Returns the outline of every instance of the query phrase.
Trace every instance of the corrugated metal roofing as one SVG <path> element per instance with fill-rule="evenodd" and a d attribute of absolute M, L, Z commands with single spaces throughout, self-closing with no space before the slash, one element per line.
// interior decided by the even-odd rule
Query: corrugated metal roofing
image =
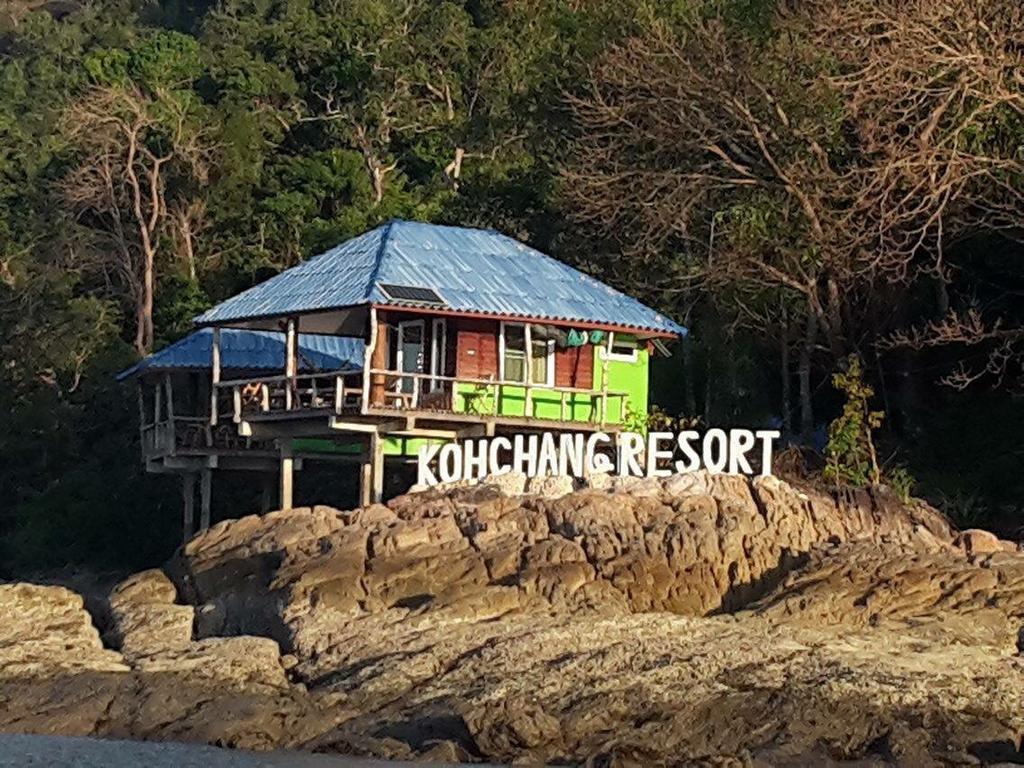
<path fill-rule="evenodd" d="M 221 369 L 285 370 L 285 335 L 277 332 L 225 328 L 221 332 Z M 147 372 L 177 369 L 210 369 L 212 357 L 212 329 L 206 328 L 191 334 L 140 361 L 116 376 L 120 380 Z M 360 370 L 363 366 L 364 342 L 360 339 L 327 335 L 299 334 L 299 358 L 300 370 Z"/>
<path fill-rule="evenodd" d="M 437 291 L 452 311 L 587 323 L 606 324 L 685 336 L 686 329 L 640 302 L 571 267 L 498 232 L 394 220 L 342 244 L 229 299 L 195 319 L 205 325 L 298 314 L 366 304 L 415 306 L 392 298 L 378 287 L 380 283 L 427 288 Z"/>

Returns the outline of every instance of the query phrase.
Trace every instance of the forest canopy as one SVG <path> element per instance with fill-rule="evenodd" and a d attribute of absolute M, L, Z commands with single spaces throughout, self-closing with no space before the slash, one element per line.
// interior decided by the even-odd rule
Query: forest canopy
<path fill-rule="evenodd" d="M 832 381 L 856 358 L 881 413 L 879 461 L 916 477 L 916 489 L 965 524 L 988 524 L 1007 534 L 1020 526 L 1024 259 L 1024 12 L 1015 0 L 952 0 L 942 4 L 868 0 L 672 0 L 468 0 L 20 0 L 0 11 L 0 414 L 0 572 L 72 564 L 131 568 L 160 561 L 177 542 L 178 490 L 139 467 L 133 390 L 113 381 L 117 370 L 190 332 L 192 317 L 210 305 L 391 217 L 494 228 L 528 242 L 644 300 L 691 328 L 691 335 L 655 373 L 652 397 L 666 413 L 713 426 L 779 425 L 791 443 L 822 449 L 827 426 L 845 407 Z M 220 503 L 236 515 L 250 502 L 241 489 Z"/>

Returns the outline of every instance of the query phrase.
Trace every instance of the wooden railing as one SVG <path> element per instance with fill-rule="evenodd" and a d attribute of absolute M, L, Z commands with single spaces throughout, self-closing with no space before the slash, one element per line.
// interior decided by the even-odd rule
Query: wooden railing
<path fill-rule="evenodd" d="M 625 418 L 627 392 L 541 385 L 485 378 L 451 377 L 426 373 L 373 369 L 369 372 L 370 390 L 366 409 L 475 414 L 483 417 L 518 416 L 502 411 L 502 402 L 523 398 L 522 417 L 606 425 L 610 417 L 609 403 L 618 402 L 617 423 Z M 341 414 L 359 412 L 364 408 L 363 372 L 337 371 L 299 375 L 295 377 L 279 376 L 216 382 L 216 406 L 211 423 L 230 417 L 236 423 L 251 417 L 301 412 Z M 556 400 L 558 415 L 537 416 L 537 405 L 544 402 L 548 415 Z M 581 409 L 587 409 L 587 419 L 576 418 Z M 463 398 L 462 408 L 457 408 L 456 398 Z"/>
<path fill-rule="evenodd" d="M 273 450 L 273 443 L 240 436 L 234 424 L 211 425 L 208 416 L 176 416 L 154 423 L 144 424 L 141 428 L 142 453 L 144 460 L 179 454 L 202 454 L 227 450 L 245 451 L 250 450 Z"/>
<path fill-rule="evenodd" d="M 538 418 L 535 406 L 538 402 L 549 402 L 557 397 L 559 409 L 558 420 L 595 422 L 603 425 L 607 423 L 609 402 L 617 399 L 619 403 L 619 420 L 625 417 L 624 408 L 628 393 L 620 391 L 598 390 L 570 387 L 540 385 L 527 382 L 505 381 L 487 378 L 449 377 L 417 372 L 403 372 L 375 369 L 370 372 L 372 382 L 376 376 L 385 378 L 385 407 L 395 407 L 402 410 L 435 410 L 428 405 L 440 390 L 450 398 L 447 410 L 454 410 L 453 401 L 455 397 L 461 397 L 468 401 L 463 411 L 483 416 L 511 415 L 501 412 L 502 401 L 523 396 L 523 417 Z M 582 420 L 573 418 L 574 412 L 579 409 L 581 399 L 589 401 L 590 409 L 589 418 Z"/>
<path fill-rule="evenodd" d="M 236 423 L 249 416 L 296 411 L 331 411 L 339 415 L 347 410 L 360 409 L 362 401 L 362 371 L 332 371 L 298 375 L 294 377 L 278 376 L 216 382 L 216 409 L 212 415 L 211 423 L 217 423 L 222 415 L 230 414 Z"/>

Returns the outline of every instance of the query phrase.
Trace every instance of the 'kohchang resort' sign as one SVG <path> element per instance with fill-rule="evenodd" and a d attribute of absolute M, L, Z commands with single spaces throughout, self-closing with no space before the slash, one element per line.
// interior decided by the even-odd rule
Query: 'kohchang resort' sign
<path fill-rule="evenodd" d="M 689 429 L 678 433 L 652 432 L 646 435 L 630 432 L 619 433 L 614 438 L 606 432 L 521 434 L 422 446 L 418 454 L 418 484 L 429 486 L 445 483 L 479 480 L 489 475 L 519 473 L 529 477 L 562 476 L 581 477 L 604 473 L 627 477 L 660 477 L 702 469 L 715 473 L 770 475 L 773 443 L 781 434 L 776 430 L 710 429 L 703 433 Z"/>

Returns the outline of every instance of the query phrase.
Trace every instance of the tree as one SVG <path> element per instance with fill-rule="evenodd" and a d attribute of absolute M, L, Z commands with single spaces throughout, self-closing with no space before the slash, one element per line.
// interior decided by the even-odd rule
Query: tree
<path fill-rule="evenodd" d="M 765 38 L 734 30 L 721 15 L 698 13 L 674 26 L 656 19 L 645 33 L 613 47 L 592 69 L 587 89 L 568 95 L 582 130 L 564 174 L 566 197 L 578 221 L 620 251 L 664 276 L 663 295 L 671 296 L 690 283 L 710 288 L 731 308 L 737 324 L 774 330 L 781 314 L 803 316 L 804 332 L 798 362 L 803 430 L 812 426 L 810 371 L 819 333 L 825 337 L 830 371 L 848 350 L 873 341 L 890 329 L 899 297 L 923 274 L 941 272 L 943 242 L 955 233 L 1008 227 L 1019 204 L 1019 85 L 1015 85 L 1021 53 L 1011 31 L 1020 11 L 1007 3 L 985 4 L 984 14 L 972 13 L 973 0 L 938 6 L 823 0 L 776 17 L 774 31 Z"/>
<path fill-rule="evenodd" d="M 102 267 L 111 264 L 132 300 L 135 319 L 134 344 L 140 355 L 153 349 L 154 335 L 153 315 L 158 260 L 168 238 L 175 232 L 186 251 L 192 251 L 192 228 L 202 207 L 193 198 L 197 187 L 206 182 L 209 150 L 204 144 L 203 131 L 193 123 L 193 101 L 185 83 L 166 83 L 166 78 L 175 74 L 181 49 L 190 50 L 194 45 L 174 37 L 169 41 L 157 36 L 133 52 L 112 51 L 94 59 L 93 70 L 101 81 L 64 109 L 62 128 L 76 155 L 74 165 L 60 182 L 61 195 L 87 232 L 86 250 L 99 254 Z"/>

